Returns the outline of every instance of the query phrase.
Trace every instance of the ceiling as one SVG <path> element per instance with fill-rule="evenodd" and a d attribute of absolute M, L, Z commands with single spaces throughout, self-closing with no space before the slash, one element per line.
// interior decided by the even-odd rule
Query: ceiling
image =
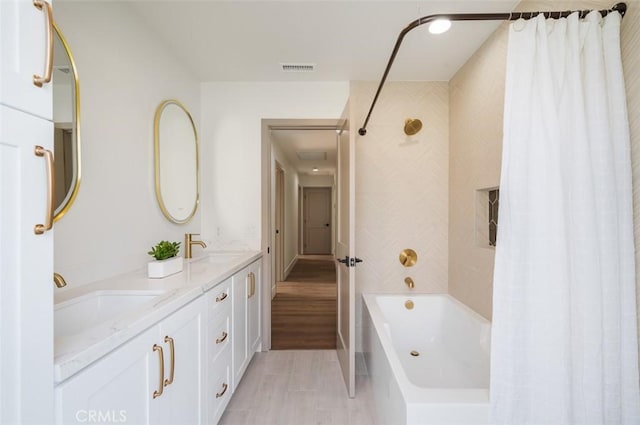
<path fill-rule="evenodd" d="M 165 1 L 133 0 L 126 3 L 144 26 L 166 46 L 174 57 L 179 58 L 199 81 L 345 81 L 368 80 L 379 81 L 400 31 L 411 21 L 430 14 L 464 12 L 504 12 L 512 10 L 519 0 L 386 1 L 348 0 L 227 1 L 211 0 L 188 1 L 182 0 Z M 456 22 L 448 33 L 436 36 L 430 34 L 425 26 L 415 29 L 405 37 L 388 80 L 405 81 L 448 81 L 497 27 L 501 22 Z M 271 130 L 272 142 L 282 149 L 290 162 L 302 174 L 335 174 L 336 146 L 335 130 Z M 282 63 L 315 63 L 315 71 L 299 73 L 282 72 Z M 327 159 L 322 161 L 302 161 L 296 156 L 297 151 L 327 151 Z M 300 126 L 295 121 L 287 125 Z"/>
<path fill-rule="evenodd" d="M 174 56 L 180 58 L 199 81 L 334 81 L 379 80 L 400 31 L 410 22 L 422 16 L 439 13 L 468 12 L 503 12 L 512 10 L 518 0 L 388 1 L 346 0 L 316 1 L 297 0 L 281 1 L 223 1 L 211 0 L 189 1 L 155 1 L 141 0 L 127 2 L 133 13 L 137 14 L 142 23 L 164 43 Z M 425 26 L 417 28 L 407 35 L 389 76 L 390 80 L 419 81 L 448 81 L 497 26 L 500 22 L 456 22 L 448 33 L 436 36 L 429 34 Z M 315 63 L 316 71 L 301 73 L 281 72 L 281 63 Z"/>
<path fill-rule="evenodd" d="M 273 120 L 270 126 L 270 132 L 272 144 L 282 151 L 289 163 L 302 175 L 334 175 L 336 170 L 337 150 L 337 135 L 336 130 L 338 123 L 331 120 Z M 307 153 L 325 153 L 325 159 L 304 160 L 299 157 L 298 152 Z M 317 171 L 312 170 L 317 167 Z"/>

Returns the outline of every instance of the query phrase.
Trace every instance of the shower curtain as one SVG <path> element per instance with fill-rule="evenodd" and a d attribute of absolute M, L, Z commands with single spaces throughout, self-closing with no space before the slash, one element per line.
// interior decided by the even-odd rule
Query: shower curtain
<path fill-rule="evenodd" d="M 568 19 L 547 20 L 542 17 L 512 23 L 509 31 L 498 235 L 495 264 L 490 397 L 490 420 L 492 424 L 516 425 L 593 424 L 640 424 L 640 416 L 630 150 L 628 123 L 619 39 L 621 18 L 617 11 L 603 18 L 594 11 L 582 20 L 574 13 Z"/>

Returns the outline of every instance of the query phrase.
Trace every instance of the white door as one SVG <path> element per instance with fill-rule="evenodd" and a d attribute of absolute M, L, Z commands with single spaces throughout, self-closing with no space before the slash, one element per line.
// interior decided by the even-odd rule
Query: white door
<path fill-rule="evenodd" d="M 350 133 L 347 118 L 349 107 L 347 103 L 342 118 L 344 124 L 338 137 L 337 174 L 337 207 L 336 256 L 339 262 L 337 268 L 337 351 L 349 397 L 355 397 L 355 262 L 352 268 L 349 260 L 355 258 L 355 136 Z"/>
<path fill-rule="evenodd" d="M 0 105 L 0 377 L 0 424 L 30 423 L 49 423 L 53 413 L 53 231 L 35 234 L 34 225 L 45 223 L 48 212 L 47 198 L 48 184 L 52 172 L 46 156 L 35 156 L 35 145 L 53 151 L 53 126 L 51 122 Z"/>
<path fill-rule="evenodd" d="M 156 343 L 162 346 L 164 351 L 164 368 L 165 376 L 163 396 L 156 399 L 156 403 L 160 410 L 159 416 L 162 424 L 169 424 L 197 425 L 203 423 L 204 413 L 203 381 L 204 347 L 204 323 L 205 303 L 204 297 L 200 297 L 167 318 L 160 325 L 160 341 Z"/>
<path fill-rule="evenodd" d="M 303 203 L 304 201 L 304 254 L 331 254 L 331 187 L 318 188 L 304 188 Z"/>
<path fill-rule="evenodd" d="M 159 404 L 166 401 L 165 393 L 153 399 L 154 393 L 161 391 L 160 358 L 168 356 L 168 350 L 158 342 L 158 326 L 154 326 L 61 384 L 56 389 L 56 425 L 87 423 L 115 423 L 147 425 L 154 425 L 161 423 L 162 419 L 157 408 L 150 408 L 153 402 Z M 38 423 L 52 423 L 50 419 Z"/>
<path fill-rule="evenodd" d="M 14 108 L 50 120 L 52 119 L 52 85 L 46 83 L 39 87 L 34 84 L 34 75 L 42 76 L 52 69 L 52 60 L 47 71 L 46 62 L 48 48 L 53 49 L 53 39 L 47 38 L 53 35 L 49 11 L 49 3 L 39 0 L 40 8 L 34 7 L 34 0 L 0 0 L 0 104 Z"/>
<path fill-rule="evenodd" d="M 260 309 L 261 303 L 261 263 L 258 261 L 249 266 L 250 272 L 249 292 L 247 300 L 247 346 L 249 359 L 257 351 L 261 348 L 261 313 Z"/>
<path fill-rule="evenodd" d="M 249 279 L 249 272 L 246 267 L 234 275 L 232 279 L 232 329 L 231 338 L 232 342 L 233 370 L 233 388 L 235 389 L 240 381 L 247 366 L 247 353 L 248 349 L 247 344 L 247 301 L 249 293 L 250 280 Z"/>

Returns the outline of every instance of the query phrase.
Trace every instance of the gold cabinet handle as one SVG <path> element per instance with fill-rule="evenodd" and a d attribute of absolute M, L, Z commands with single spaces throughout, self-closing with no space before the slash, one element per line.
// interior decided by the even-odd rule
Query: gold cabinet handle
<path fill-rule="evenodd" d="M 45 224 L 36 224 L 34 228 L 34 232 L 36 235 L 40 235 L 51 229 L 53 225 L 54 207 L 55 179 L 54 181 L 54 162 L 53 153 L 49 150 L 45 149 L 41 146 L 35 146 L 35 155 L 39 157 L 45 157 L 47 164 L 47 211 Z"/>
<path fill-rule="evenodd" d="M 223 342 L 227 339 L 228 335 L 228 333 L 224 331 L 223 332 L 221 337 L 216 339 L 216 344 L 219 344 Z"/>
<path fill-rule="evenodd" d="M 216 394 L 216 398 L 219 398 L 223 396 L 228 388 L 228 385 L 225 383 L 223 383 L 222 386 L 222 391 L 217 393 Z"/>
<path fill-rule="evenodd" d="M 252 295 L 255 295 L 256 289 L 256 277 L 254 273 L 252 273 L 252 284 L 253 282 L 252 291 Z"/>
<path fill-rule="evenodd" d="M 163 350 L 161 346 L 154 344 L 153 347 L 153 352 L 158 351 L 159 355 L 159 383 L 158 390 L 154 391 L 153 396 L 154 399 L 162 395 L 163 393 L 164 368 L 164 359 Z"/>
<path fill-rule="evenodd" d="M 175 349 L 174 342 L 173 338 L 166 336 L 165 335 L 164 341 L 165 343 L 169 343 L 170 349 L 170 366 L 171 364 L 169 378 L 164 380 L 164 385 L 165 387 L 172 384 L 174 380 L 175 357 Z"/>
<path fill-rule="evenodd" d="M 44 9 L 45 19 L 45 25 L 47 37 L 47 46 L 45 56 L 45 69 L 44 76 L 40 76 L 36 74 L 33 75 L 33 84 L 38 87 L 42 87 L 44 83 L 49 83 L 52 77 L 53 63 L 53 17 L 51 4 L 43 0 L 33 0 L 33 4 L 39 11 Z"/>
<path fill-rule="evenodd" d="M 251 273 L 249 273 L 246 278 L 247 288 L 247 298 L 251 298 L 252 294 L 251 293 Z"/>
<path fill-rule="evenodd" d="M 216 297 L 216 302 L 221 302 L 227 298 L 228 294 L 225 292 L 220 295 L 221 296 Z"/>

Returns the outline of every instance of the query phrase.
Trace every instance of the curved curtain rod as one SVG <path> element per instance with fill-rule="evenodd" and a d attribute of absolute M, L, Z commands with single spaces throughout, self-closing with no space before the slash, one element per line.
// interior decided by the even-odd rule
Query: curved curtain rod
<path fill-rule="evenodd" d="M 400 32 L 389 60 L 363 125 L 357 132 L 362 136 L 366 135 L 366 128 L 381 91 L 385 83 L 390 70 L 404 38 L 406 34 L 415 28 L 438 19 L 447 19 L 451 21 L 475 21 L 506 20 L 531 19 L 542 13 L 545 18 L 550 18 L 554 19 L 565 18 L 574 13 L 578 12 L 581 19 L 585 17 L 593 10 L 579 10 L 577 11 L 528 12 L 488 13 L 458 14 L 438 14 L 425 16 L 413 21 L 409 24 Z M 610 9 L 598 11 L 604 16 L 615 11 L 619 12 L 623 17 L 627 9 L 626 3 L 618 3 Z"/>

